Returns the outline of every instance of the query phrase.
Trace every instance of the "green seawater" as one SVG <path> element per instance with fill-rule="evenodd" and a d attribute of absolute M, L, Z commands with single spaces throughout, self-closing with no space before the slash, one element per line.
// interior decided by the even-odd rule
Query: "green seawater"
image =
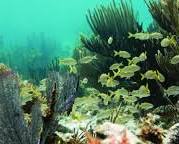
<path fill-rule="evenodd" d="M 55 57 L 66 57 L 71 56 L 73 50 L 79 43 L 79 37 L 80 33 L 83 33 L 89 35 L 91 34 L 91 30 L 88 24 L 86 19 L 86 15 L 88 10 L 93 10 L 96 6 L 109 4 L 113 0 L 0 0 L 0 57 L 0 61 L 9 65 L 18 71 L 22 69 L 23 65 L 28 65 L 23 61 L 31 61 L 28 63 L 34 63 L 34 67 L 39 67 L 39 65 L 46 65 L 52 59 Z M 143 24 L 144 30 L 152 22 L 151 17 L 143 0 L 125 0 L 131 3 L 132 1 L 132 5 L 138 18 L 139 22 Z M 35 59 L 36 57 L 44 55 L 44 57 L 40 59 Z M 116 0 L 116 3 L 120 2 L 120 0 Z"/>

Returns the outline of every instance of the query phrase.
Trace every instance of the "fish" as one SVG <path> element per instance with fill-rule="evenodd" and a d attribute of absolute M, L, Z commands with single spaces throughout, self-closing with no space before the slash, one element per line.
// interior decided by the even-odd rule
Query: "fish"
<path fill-rule="evenodd" d="M 88 64 L 88 63 L 92 62 L 92 61 L 97 59 L 96 55 L 94 56 L 86 56 L 80 59 L 79 62 L 81 64 Z"/>
<path fill-rule="evenodd" d="M 160 42 L 162 43 L 160 43 L 162 47 L 168 47 L 170 44 L 170 39 L 169 38 L 165 38 Z"/>
<path fill-rule="evenodd" d="M 131 93 L 132 96 L 141 98 L 150 96 L 150 91 L 148 87 L 148 83 L 145 87 L 145 85 L 141 85 L 139 89 L 137 90 L 133 90 Z"/>
<path fill-rule="evenodd" d="M 128 64 L 130 65 L 131 64 L 136 64 L 140 62 L 141 61 L 139 57 L 133 57 L 132 60 L 128 60 Z"/>
<path fill-rule="evenodd" d="M 162 34 L 158 32 L 155 32 L 150 34 L 150 39 L 158 39 L 156 40 L 161 39 L 163 38 L 163 34 Z"/>
<path fill-rule="evenodd" d="M 160 82 L 164 82 L 165 80 L 165 78 L 157 69 L 156 73 L 157 71 L 157 78 Z"/>
<path fill-rule="evenodd" d="M 116 63 L 110 66 L 110 70 L 116 70 L 120 68 L 120 67 L 124 65 L 121 63 Z"/>
<path fill-rule="evenodd" d="M 86 78 L 85 78 L 81 81 L 83 85 L 84 84 L 87 84 L 88 83 L 88 79 Z"/>
<path fill-rule="evenodd" d="M 166 92 L 168 96 L 174 96 L 179 95 L 179 86 L 171 86 L 164 92 Z"/>
<path fill-rule="evenodd" d="M 161 45 L 162 47 L 175 46 L 177 45 L 177 41 L 173 38 L 175 37 L 170 38 L 168 37 L 166 38 L 165 38 L 161 41 Z"/>
<path fill-rule="evenodd" d="M 73 66 L 77 64 L 77 61 L 75 59 L 71 58 L 63 58 L 65 59 L 60 59 L 59 62 L 59 64 L 71 66 Z"/>
<path fill-rule="evenodd" d="M 112 95 L 115 95 L 124 96 L 124 97 L 129 95 L 129 92 L 124 88 L 120 88 L 122 89 L 117 89 L 116 91 L 112 92 Z"/>
<path fill-rule="evenodd" d="M 98 83 L 102 83 L 100 84 L 105 85 L 106 84 L 109 77 L 110 77 L 109 74 L 102 74 L 99 79 L 98 82 Z"/>
<path fill-rule="evenodd" d="M 110 46 L 113 42 L 113 37 L 111 35 L 108 39 L 108 43 Z"/>
<path fill-rule="evenodd" d="M 156 71 L 151 70 L 147 71 L 144 75 L 143 73 L 142 76 L 141 80 L 146 79 L 151 79 L 149 80 L 153 79 L 157 79 L 157 75 Z"/>
<path fill-rule="evenodd" d="M 128 66 L 125 66 L 123 69 L 123 71 L 132 72 L 132 73 L 136 72 L 140 70 L 140 67 L 138 65 L 132 64 Z"/>
<path fill-rule="evenodd" d="M 100 96 L 102 98 L 105 105 L 109 105 L 107 104 L 111 101 L 111 97 L 108 95 L 104 93 L 101 93 L 97 96 Z"/>
<path fill-rule="evenodd" d="M 129 65 L 134 64 L 139 64 L 137 63 L 142 62 L 146 60 L 147 58 L 147 54 L 148 53 L 145 52 L 141 53 L 139 57 L 133 57 L 132 60 L 128 60 L 128 63 Z"/>
<path fill-rule="evenodd" d="M 174 65 L 179 63 L 179 55 L 177 55 L 173 57 L 170 61 L 170 63 Z"/>
<path fill-rule="evenodd" d="M 126 51 L 118 51 L 120 52 L 114 51 L 114 56 L 120 56 L 118 57 L 126 58 L 126 59 L 131 57 L 131 54 Z"/>
<path fill-rule="evenodd" d="M 140 109 L 146 110 L 150 109 L 154 107 L 154 105 L 150 103 L 144 102 L 145 103 L 141 103 L 139 106 Z"/>
<path fill-rule="evenodd" d="M 151 33 L 146 33 L 140 32 L 142 33 L 137 33 L 133 34 L 129 32 L 128 34 L 129 34 L 128 38 L 133 38 L 141 40 L 158 39 L 156 40 L 161 39 L 163 38 L 163 35 L 162 34 L 157 32 Z"/>
<path fill-rule="evenodd" d="M 137 99 L 137 98 L 133 96 L 127 96 L 123 97 L 125 101 L 125 102 L 129 103 L 133 103 L 138 100 Z"/>
<path fill-rule="evenodd" d="M 76 66 L 71 66 L 70 64 L 70 73 L 76 74 L 77 73 L 77 69 Z"/>
<path fill-rule="evenodd" d="M 142 76 L 141 80 L 145 79 L 149 79 L 152 80 L 153 79 L 158 81 L 163 82 L 165 81 L 165 77 L 157 70 L 158 71 L 150 70 L 148 71 L 144 74 L 141 74 Z"/>
<path fill-rule="evenodd" d="M 147 58 L 147 52 L 142 52 L 144 53 L 141 53 L 139 57 L 140 61 L 141 62 L 146 60 Z"/>
<path fill-rule="evenodd" d="M 135 75 L 134 72 L 128 71 L 124 71 L 126 70 L 122 69 L 119 74 L 120 77 L 123 78 L 129 79 L 130 78 L 134 76 Z"/>
<path fill-rule="evenodd" d="M 110 77 L 107 79 L 106 86 L 109 87 L 117 87 L 115 86 L 119 85 L 119 83 L 116 79 L 115 81 L 112 77 Z"/>
<path fill-rule="evenodd" d="M 151 37 L 149 37 L 149 33 L 144 33 L 140 32 L 142 33 L 137 33 L 133 34 L 129 32 L 128 34 L 129 34 L 128 38 L 133 38 L 141 40 L 147 40 Z"/>
<path fill-rule="evenodd" d="M 87 86 L 86 91 L 92 96 L 94 96 L 99 94 L 100 93 L 97 89 L 88 87 Z"/>

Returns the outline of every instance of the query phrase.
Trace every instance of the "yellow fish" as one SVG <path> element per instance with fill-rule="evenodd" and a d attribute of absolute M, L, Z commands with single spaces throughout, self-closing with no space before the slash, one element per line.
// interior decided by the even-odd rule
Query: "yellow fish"
<path fill-rule="evenodd" d="M 141 40 L 147 40 L 151 37 L 149 37 L 149 33 L 144 33 L 140 32 L 142 33 L 137 33 L 133 34 L 129 32 L 128 34 L 129 34 L 128 38 L 133 38 Z"/>
<path fill-rule="evenodd" d="M 179 55 L 174 56 L 171 60 L 171 64 L 173 64 L 174 65 L 179 63 Z"/>
<path fill-rule="evenodd" d="M 71 66 L 70 64 L 70 73 L 76 74 L 77 73 L 77 69 L 76 66 Z"/>
<path fill-rule="evenodd" d="M 86 64 L 92 62 L 92 61 L 97 59 L 96 55 L 94 56 L 86 56 L 80 59 L 79 63 L 84 64 Z"/>
<path fill-rule="evenodd" d="M 165 81 L 165 77 L 157 70 L 157 71 L 150 70 L 148 71 L 144 74 L 142 74 L 142 76 L 141 80 L 146 79 L 144 78 L 152 80 L 153 79 L 158 81 L 163 82 Z"/>
<path fill-rule="evenodd" d="M 161 39 L 163 38 L 163 35 L 162 34 L 157 32 L 151 33 L 146 33 L 140 32 L 142 33 L 137 33 L 133 34 L 129 32 L 129 34 L 128 38 L 133 38 L 141 40 L 155 39 L 158 39 L 156 40 Z"/>
<path fill-rule="evenodd" d="M 59 63 L 65 65 L 72 66 L 77 64 L 77 61 L 75 59 L 71 58 L 63 58 L 65 59 L 61 59 L 60 58 Z"/>
<path fill-rule="evenodd" d="M 176 46 L 177 43 L 175 39 L 174 38 L 173 36 L 172 38 L 166 37 L 168 38 L 164 38 L 161 42 L 161 46 L 164 47 L 172 46 Z"/>
<path fill-rule="evenodd" d="M 110 66 L 110 70 L 116 70 L 120 68 L 120 67 L 124 65 L 121 63 L 116 63 Z"/>
<path fill-rule="evenodd" d="M 118 56 L 122 58 L 126 58 L 126 59 L 131 57 L 130 53 L 129 53 L 126 51 L 118 51 L 120 52 L 114 51 L 114 56 Z"/>

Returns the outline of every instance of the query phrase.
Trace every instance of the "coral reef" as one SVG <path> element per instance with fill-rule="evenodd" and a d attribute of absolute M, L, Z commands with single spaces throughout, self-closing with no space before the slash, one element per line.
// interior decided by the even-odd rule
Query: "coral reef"
<path fill-rule="evenodd" d="M 179 123 L 177 123 L 171 127 L 168 132 L 166 137 L 165 142 L 167 144 L 177 144 L 179 141 Z"/>
<path fill-rule="evenodd" d="M 178 18 L 179 20 L 179 14 L 178 16 L 179 11 L 178 0 L 162 0 L 158 1 L 150 0 L 149 1 L 145 0 L 147 5 L 148 5 L 150 12 L 155 20 L 156 20 L 160 27 L 169 32 L 173 34 L 178 34 L 179 30 L 179 23 Z"/>
<path fill-rule="evenodd" d="M 149 141 L 153 143 L 159 144 L 163 144 L 163 141 L 164 137 L 163 139 L 164 134 L 164 130 L 161 128 L 160 128 L 155 124 L 156 118 L 155 116 L 149 113 L 147 116 L 148 117 L 143 118 L 141 121 L 141 126 L 140 126 L 141 128 L 139 136 L 141 137 L 143 141 Z"/>
<path fill-rule="evenodd" d="M 40 142 L 40 144 L 51 143 L 56 140 L 55 132 L 58 127 L 57 115 L 65 112 L 66 111 L 70 111 L 70 109 L 73 104 L 77 89 L 78 85 L 78 79 L 74 76 L 69 76 L 68 74 L 62 82 L 59 78 L 62 77 L 57 73 L 51 73 L 48 79 L 47 90 L 47 95 L 45 95 L 47 99 L 48 111 L 45 115 L 42 115 L 40 108 L 43 103 L 42 100 L 42 96 L 38 90 L 32 85 L 26 82 L 26 85 L 21 86 L 21 97 L 32 97 L 27 99 L 29 100 L 24 102 L 24 106 L 27 107 L 27 102 L 32 102 L 28 106 L 28 112 L 30 116 L 27 124 L 27 115 L 25 121 L 24 113 L 22 107 L 21 109 L 22 101 L 20 100 L 19 79 L 14 72 L 9 70 L 9 68 L 2 64 L 2 70 L 0 76 L 0 99 L 1 97 L 0 106 L 0 127 L 1 131 L 0 138 L 1 136 L 0 144 L 10 143 L 14 144 L 19 143 L 27 143 L 36 144 Z"/>
<path fill-rule="evenodd" d="M 179 69 L 179 43 L 178 39 L 179 29 L 179 11 L 178 0 L 172 0 L 155 1 L 153 0 L 145 1 L 155 22 L 149 26 L 148 32 L 143 32 L 142 25 L 139 25 L 133 9 L 130 4 L 122 0 L 118 6 L 114 0 L 109 5 L 97 7 L 93 12 L 89 11 L 86 17 L 91 29 L 94 34 L 90 37 L 81 35 L 81 42 L 79 47 L 75 49 L 73 57 L 69 57 L 61 59 L 55 58 L 50 65 L 46 63 L 51 57 L 45 54 L 49 52 L 43 36 L 41 38 L 42 42 L 39 45 L 40 49 L 35 49 L 31 40 L 29 38 L 29 54 L 21 59 L 18 59 L 19 65 L 25 65 L 22 70 L 29 80 L 24 80 L 3 63 L 0 64 L 0 144 L 58 144 L 125 144 L 148 143 L 161 144 L 163 143 L 174 144 L 179 142 L 179 126 L 178 122 L 179 114 L 179 79 L 178 75 Z M 12 65 L 14 64 L 10 55 L 7 58 Z M 27 57 L 27 62 L 23 59 Z"/>
<path fill-rule="evenodd" d="M 109 6 L 101 6 L 98 8 L 94 9 L 94 12 L 89 11 L 89 12 L 87 16 L 87 20 L 94 34 L 91 38 L 87 38 L 87 37 L 83 35 L 81 36 L 81 40 L 85 47 L 91 51 L 98 53 L 104 56 L 108 56 L 109 57 L 113 55 L 113 51 L 116 50 L 123 49 L 128 50 L 131 52 L 136 49 L 134 47 L 136 41 L 130 40 L 128 40 L 128 32 L 130 32 L 134 33 L 142 30 L 142 28 L 138 23 L 135 16 L 133 9 L 127 2 L 123 1 L 120 2 L 119 6 L 117 5 L 115 1 L 112 1 Z"/>

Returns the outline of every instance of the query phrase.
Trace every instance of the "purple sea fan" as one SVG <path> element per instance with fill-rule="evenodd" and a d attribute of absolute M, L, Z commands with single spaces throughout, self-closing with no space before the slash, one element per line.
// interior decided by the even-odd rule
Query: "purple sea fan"
<path fill-rule="evenodd" d="M 1 71 L 0 78 L 0 144 L 18 144 L 22 143 L 31 144 L 29 132 L 23 117 L 23 112 L 20 106 L 19 93 L 19 87 L 17 79 L 14 79 L 15 75 L 16 74 L 10 74 L 10 71 L 5 70 L 5 72 L 3 68 L 3 71 Z"/>

